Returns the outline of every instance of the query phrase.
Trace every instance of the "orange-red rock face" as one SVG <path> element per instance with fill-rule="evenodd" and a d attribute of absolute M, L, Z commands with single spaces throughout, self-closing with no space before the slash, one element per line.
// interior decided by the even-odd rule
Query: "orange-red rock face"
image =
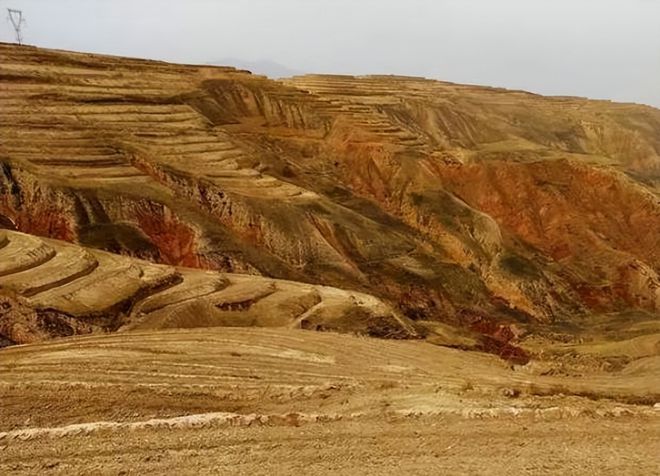
<path fill-rule="evenodd" d="M 546 98 L 526 93 L 398 77 L 303 76 L 279 83 L 228 68 L 197 67 L 0 45 L 0 216 L 20 230 L 170 264 L 271 276 L 367 291 L 393 303 L 408 317 L 418 320 L 443 320 L 468 326 L 465 315 L 488 316 L 501 324 L 569 321 L 578 315 L 633 310 L 660 312 L 660 111 L 649 107 L 567 98 Z"/>
<path fill-rule="evenodd" d="M 507 231 L 535 248 L 562 266 L 562 270 L 589 308 L 605 312 L 617 306 L 627 305 L 658 311 L 659 285 L 657 271 L 660 267 L 660 252 L 657 224 L 660 219 L 657 197 L 621 173 L 613 170 L 596 168 L 564 161 L 517 164 L 498 161 L 449 169 L 441 172 L 443 183 L 448 189 L 471 205 L 489 214 Z"/>

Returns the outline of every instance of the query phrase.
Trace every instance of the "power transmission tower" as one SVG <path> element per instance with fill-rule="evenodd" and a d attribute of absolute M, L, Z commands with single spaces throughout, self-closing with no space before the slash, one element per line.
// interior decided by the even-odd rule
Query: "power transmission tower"
<path fill-rule="evenodd" d="M 8 8 L 8 18 L 12 25 L 14 29 L 16 38 L 16 42 L 20 45 L 22 45 L 23 39 L 22 32 L 22 28 L 25 23 L 22 11 L 14 9 Z"/>

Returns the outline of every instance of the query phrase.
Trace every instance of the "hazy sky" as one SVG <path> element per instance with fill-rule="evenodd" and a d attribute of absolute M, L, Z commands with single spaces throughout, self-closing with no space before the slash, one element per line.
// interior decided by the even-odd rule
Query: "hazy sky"
<path fill-rule="evenodd" d="M 153 58 L 192 63 L 204 63 L 226 58 L 275 61 L 291 69 L 309 72 L 410 74 L 453 81 L 524 89 L 545 94 L 575 95 L 646 103 L 660 107 L 660 0 L 179 0 L 0 0 L 0 41 L 12 40 L 10 24 L 3 19 L 5 7 L 22 8 L 26 16 L 25 41 L 39 46 Z"/>

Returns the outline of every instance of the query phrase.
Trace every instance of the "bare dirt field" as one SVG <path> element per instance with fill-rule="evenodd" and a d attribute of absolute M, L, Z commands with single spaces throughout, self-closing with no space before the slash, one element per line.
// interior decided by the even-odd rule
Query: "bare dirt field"
<path fill-rule="evenodd" d="M 513 367 L 492 355 L 448 349 L 422 342 L 398 342 L 289 329 L 251 329 L 225 328 L 131 333 L 59 340 L 44 344 L 10 347 L 0 352 L 0 474 L 164 474 L 437 474 L 657 474 L 660 445 L 660 411 L 651 403 L 658 400 L 657 357 L 638 359 L 632 368 L 580 378 L 552 375 L 538 362 Z"/>
<path fill-rule="evenodd" d="M 376 419 L 307 424 L 296 426 L 220 427 L 128 430 L 5 443 L 0 470 L 6 474 L 361 474 L 482 474 L 647 475 L 658 474 L 657 454 L 660 449 L 657 421 L 627 417 L 611 420 L 583 417 L 545 421 L 527 417 L 477 420 L 439 416 L 419 418 Z"/>

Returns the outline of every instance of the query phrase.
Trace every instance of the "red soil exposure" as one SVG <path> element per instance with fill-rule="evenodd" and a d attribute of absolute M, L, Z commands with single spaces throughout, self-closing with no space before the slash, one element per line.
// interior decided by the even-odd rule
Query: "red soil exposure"
<path fill-rule="evenodd" d="M 163 263 L 173 265 L 208 269 L 213 267 L 205 259 L 198 254 L 197 247 L 197 236 L 192 229 L 178 220 L 166 207 L 156 210 L 138 210 L 137 217 L 140 229 L 146 234 L 158 249 Z"/>
<path fill-rule="evenodd" d="M 498 223 L 529 243 L 551 255 L 555 259 L 574 258 L 583 253 L 594 254 L 599 251 L 621 251 L 645 258 L 647 263 L 660 267 L 660 249 L 658 241 L 660 234 L 660 216 L 652 195 L 619 173 L 595 168 L 564 160 L 527 163 L 489 161 L 457 167 L 438 168 L 444 185 L 471 205 L 491 215 Z"/>
<path fill-rule="evenodd" d="M 484 211 L 494 218 L 503 229 L 548 255 L 566 267 L 580 271 L 570 279 L 587 306 L 595 310 L 602 311 L 625 304 L 657 310 L 657 299 L 653 284 L 657 279 L 652 270 L 660 268 L 660 215 L 652 194 L 618 172 L 590 167 L 564 160 L 539 163 L 516 163 L 500 161 L 489 161 L 457 167 L 437 168 L 444 186 L 472 206 Z M 650 285 L 641 284 L 647 273 Z"/>
<path fill-rule="evenodd" d="M 4 215 L 12 221 L 16 229 L 26 233 L 72 242 L 76 241 L 75 225 L 72 224 L 70 218 L 57 209 L 40 209 L 36 207 L 32 207 L 17 211 L 7 205 L 6 201 L 0 200 L 0 215 Z"/>
<path fill-rule="evenodd" d="M 521 330 L 514 324 L 503 324 L 499 323 L 494 319 L 485 315 L 472 312 L 464 312 L 459 313 L 461 319 L 471 331 L 481 334 L 482 350 L 497 355 L 501 358 L 515 364 L 524 365 L 531 360 L 529 356 L 523 349 L 512 344 L 521 334 Z"/>
<path fill-rule="evenodd" d="M 603 312 L 607 310 L 613 297 L 613 293 L 610 286 L 594 286 L 583 284 L 575 287 L 575 290 L 585 304 L 594 311 Z"/>

